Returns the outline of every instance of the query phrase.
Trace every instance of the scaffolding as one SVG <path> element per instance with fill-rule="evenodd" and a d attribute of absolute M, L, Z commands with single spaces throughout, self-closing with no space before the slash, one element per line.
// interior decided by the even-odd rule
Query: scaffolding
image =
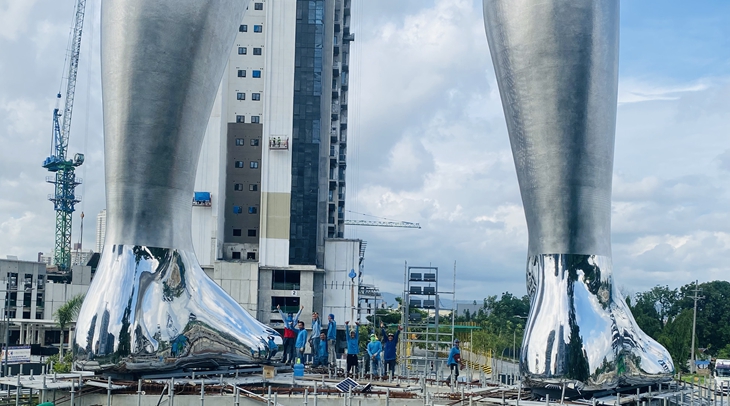
<path fill-rule="evenodd" d="M 400 362 L 401 374 L 407 377 L 417 375 L 435 379 L 443 379 L 445 371 L 449 371 L 446 362 L 454 338 L 455 290 L 456 265 L 454 265 L 453 282 L 453 287 L 451 291 L 442 291 L 438 267 L 428 266 L 408 266 L 406 261 L 404 269 L 404 288 L 402 308 L 404 309 L 402 319 L 404 337 L 401 341 Z M 451 294 L 451 309 L 442 307 L 441 297 Z M 450 322 L 442 323 L 440 311 L 450 310 Z"/>

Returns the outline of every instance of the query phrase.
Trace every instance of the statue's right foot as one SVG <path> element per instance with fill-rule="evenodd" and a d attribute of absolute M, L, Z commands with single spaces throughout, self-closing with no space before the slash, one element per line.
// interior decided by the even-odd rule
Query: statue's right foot
<path fill-rule="evenodd" d="M 253 318 L 220 287 L 205 274 L 192 253 L 173 249 L 120 245 L 113 245 L 105 248 L 94 279 L 79 315 L 74 343 L 76 347 L 76 366 L 83 370 L 110 370 L 120 372 L 167 370 L 189 367 L 213 367 L 265 361 L 268 355 L 267 336 L 279 336 L 276 331 Z"/>
<path fill-rule="evenodd" d="M 531 296 L 531 306 L 524 337 L 520 366 L 522 374 L 527 384 L 535 388 L 566 385 L 570 389 L 581 391 L 605 390 L 623 386 L 654 384 L 671 380 L 674 369 L 671 357 L 665 348 L 644 333 L 637 325 L 623 298 L 613 284 L 610 258 L 602 256 L 549 254 L 531 257 L 528 266 L 528 285 Z"/>

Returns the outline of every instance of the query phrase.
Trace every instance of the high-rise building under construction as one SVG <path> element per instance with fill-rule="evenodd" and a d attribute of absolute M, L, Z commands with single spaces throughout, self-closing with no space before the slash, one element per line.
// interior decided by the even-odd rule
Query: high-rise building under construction
<path fill-rule="evenodd" d="M 317 293 L 325 281 L 325 240 L 343 238 L 346 189 L 347 121 L 350 43 L 355 37 L 350 31 L 351 0 L 252 1 L 242 22 L 212 111 L 198 165 L 193 213 L 193 241 L 199 261 L 219 283 L 262 321 L 269 322 L 270 309 L 278 305 L 290 309 L 303 305 L 311 310 L 327 307 L 320 294 L 310 298 L 306 291 Z M 343 245 L 356 245 L 351 254 L 356 262 L 360 253 L 359 241 L 342 240 Z M 279 291 L 290 291 L 287 298 L 277 295 Z M 356 263 L 346 267 L 347 272 L 358 267 Z M 236 286 L 236 278 L 246 280 Z"/>

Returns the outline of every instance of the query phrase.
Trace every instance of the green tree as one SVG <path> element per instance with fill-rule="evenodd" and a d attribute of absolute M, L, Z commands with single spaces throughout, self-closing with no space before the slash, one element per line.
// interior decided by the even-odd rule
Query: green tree
<path fill-rule="evenodd" d="M 61 344 L 59 352 L 60 359 L 64 359 L 63 352 L 63 348 L 65 337 L 65 330 L 69 327 L 70 323 L 74 322 L 76 319 L 83 303 L 84 297 L 83 293 L 73 297 L 63 305 L 57 309 L 57 310 L 54 314 L 54 318 L 61 330 Z"/>
<path fill-rule="evenodd" d="M 666 324 L 658 340 L 669 352 L 675 364 L 675 368 L 687 371 L 687 361 L 690 356 L 692 321 L 692 310 L 683 310 L 678 316 Z"/>

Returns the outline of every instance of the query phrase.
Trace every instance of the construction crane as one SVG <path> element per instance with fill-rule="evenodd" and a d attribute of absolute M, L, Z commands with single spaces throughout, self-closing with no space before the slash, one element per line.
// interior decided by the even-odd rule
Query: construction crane
<path fill-rule="evenodd" d="M 409 228 L 413 228 L 420 229 L 421 227 L 419 223 L 406 222 L 400 221 L 378 221 L 356 220 L 350 220 L 346 219 L 344 222 L 345 225 L 364 226 L 387 227 Z"/>
<path fill-rule="evenodd" d="M 419 223 L 407 222 L 401 221 L 397 221 L 361 213 L 354 212 L 347 209 L 347 212 L 357 214 L 378 218 L 381 220 L 367 221 L 369 220 L 354 220 L 346 219 L 344 222 L 345 225 L 362 226 L 387 227 L 406 228 L 420 229 L 421 227 Z"/>
<path fill-rule="evenodd" d="M 47 182 L 54 184 L 54 193 L 48 196 L 49 200 L 53 203 L 56 214 L 55 241 L 53 260 L 59 271 L 66 272 L 70 271 L 72 214 L 75 210 L 75 204 L 80 202 L 81 196 L 75 194 L 75 188 L 82 182 L 75 174 L 75 168 L 83 164 L 85 155 L 78 153 L 71 159 L 66 158 L 75 92 L 86 0 L 77 0 L 74 17 L 74 23 L 71 35 L 71 47 L 69 51 L 69 60 L 65 101 L 62 112 L 60 109 L 61 93 L 57 93 L 57 106 L 53 112 L 52 138 L 50 155 L 45 159 L 42 166 L 56 175 L 45 178 Z"/>

